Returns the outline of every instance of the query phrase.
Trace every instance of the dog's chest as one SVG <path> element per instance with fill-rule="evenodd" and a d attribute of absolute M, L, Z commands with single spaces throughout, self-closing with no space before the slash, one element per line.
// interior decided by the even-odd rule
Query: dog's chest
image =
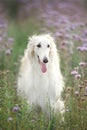
<path fill-rule="evenodd" d="M 34 71 L 33 75 L 34 73 L 33 78 L 33 83 L 34 87 L 33 85 L 34 90 L 37 94 L 38 96 L 43 97 L 52 97 L 53 98 L 55 94 L 55 81 L 54 83 L 52 78 L 51 80 L 50 77 L 48 73 L 44 74 L 37 74 L 37 72 L 35 73 Z"/>
<path fill-rule="evenodd" d="M 38 74 L 37 72 L 35 73 L 34 71 L 33 75 L 34 87 L 36 89 L 43 89 L 41 90 L 46 89 L 48 89 L 49 85 L 49 81 L 48 76 L 47 74 L 43 75 L 45 74 L 41 75 L 43 74 Z"/>

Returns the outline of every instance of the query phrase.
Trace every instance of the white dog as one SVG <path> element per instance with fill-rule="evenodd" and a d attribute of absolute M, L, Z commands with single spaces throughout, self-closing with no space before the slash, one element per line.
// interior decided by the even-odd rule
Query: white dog
<path fill-rule="evenodd" d="M 62 100 L 61 99 L 61 93 L 63 89 L 64 85 L 63 78 L 61 74 L 60 67 L 60 61 L 59 57 L 54 40 L 49 34 L 45 34 L 43 35 L 31 36 L 33 37 L 29 38 L 29 42 L 27 48 L 21 61 L 21 65 L 19 73 L 17 85 L 18 93 L 22 95 L 22 97 L 26 97 L 27 101 L 32 105 L 37 105 L 41 107 L 42 111 L 48 111 L 48 108 L 51 108 L 51 110 L 58 111 L 56 110 L 62 111 L 64 108 L 64 104 Z"/>

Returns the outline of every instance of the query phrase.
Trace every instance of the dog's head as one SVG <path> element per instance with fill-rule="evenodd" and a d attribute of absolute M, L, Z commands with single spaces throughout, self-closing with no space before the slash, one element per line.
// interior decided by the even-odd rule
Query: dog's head
<path fill-rule="evenodd" d="M 35 58 L 39 64 L 43 73 L 45 73 L 47 70 L 47 65 L 49 64 L 51 51 L 52 45 L 54 42 L 54 40 L 50 35 L 46 34 L 44 35 L 32 36 L 30 39 L 29 37 L 29 41 L 28 48 L 31 56 Z"/>

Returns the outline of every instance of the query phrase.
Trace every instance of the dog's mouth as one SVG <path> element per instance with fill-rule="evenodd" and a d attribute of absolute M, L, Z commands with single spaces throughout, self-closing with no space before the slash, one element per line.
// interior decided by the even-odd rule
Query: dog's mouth
<path fill-rule="evenodd" d="M 46 63 L 41 62 L 39 56 L 38 57 L 38 61 L 40 65 L 42 73 L 46 73 L 47 69 Z"/>

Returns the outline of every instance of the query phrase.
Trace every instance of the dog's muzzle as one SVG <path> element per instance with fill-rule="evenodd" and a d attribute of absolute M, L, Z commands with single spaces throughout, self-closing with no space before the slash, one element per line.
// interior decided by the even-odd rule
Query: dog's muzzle
<path fill-rule="evenodd" d="M 40 65 L 41 69 L 41 70 L 44 74 L 47 70 L 46 62 L 47 63 L 48 63 L 48 59 L 45 57 L 44 56 L 43 62 L 41 62 L 39 56 L 38 57 L 38 61 Z"/>
<path fill-rule="evenodd" d="M 48 59 L 45 57 L 44 56 L 43 63 L 48 63 Z"/>

